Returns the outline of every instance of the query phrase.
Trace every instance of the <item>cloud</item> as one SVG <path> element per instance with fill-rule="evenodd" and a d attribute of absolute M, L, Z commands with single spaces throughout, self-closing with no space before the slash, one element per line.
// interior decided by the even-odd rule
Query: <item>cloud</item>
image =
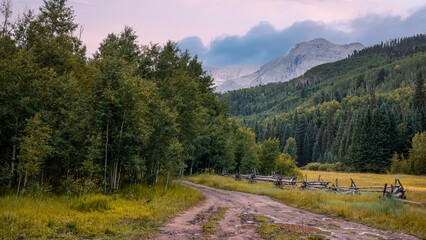
<path fill-rule="evenodd" d="M 262 22 L 252 28 L 243 36 L 234 35 L 218 37 L 211 42 L 208 47 L 203 45 L 200 38 L 196 36 L 185 38 L 178 43 L 182 49 L 188 49 L 193 55 L 197 54 L 205 66 L 221 66 L 255 64 L 263 64 L 273 59 L 287 54 L 292 47 L 297 43 L 311 40 L 315 38 L 324 38 L 338 44 L 345 44 L 353 42 L 359 42 L 367 46 L 379 43 L 393 38 L 406 37 L 421 33 L 426 33 L 426 6 L 413 13 L 405 19 L 399 16 L 368 15 L 356 18 L 349 21 L 331 24 L 315 21 L 308 21 L 296 22 L 289 27 L 281 30 L 277 30 L 270 24 L 266 22 Z"/>
<path fill-rule="evenodd" d="M 181 50 L 182 49 L 187 49 L 190 53 L 195 55 L 196 54 L 200 56 L 204 56 L 207 52 L 208 50 L 204 45 L 202 42 L 201 38 L 200 38 L 197 36 L 192 36 L 183 39 L 178 43 Z"/>

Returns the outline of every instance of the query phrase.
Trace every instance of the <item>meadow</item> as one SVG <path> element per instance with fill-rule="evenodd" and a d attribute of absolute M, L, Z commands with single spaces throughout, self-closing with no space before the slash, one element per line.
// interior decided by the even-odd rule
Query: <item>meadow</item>
<path fill-rule="evenodd" d="M 0 239 L 51 239 L 83 239 L 87 238 L 118 239 L 149 239 L 156 233 L 156 227 L 161 226 L 167 218 L 170 218 L 199 201 L 203 195 L 196 190 L 174 183 L 167 190 L 162 186 L 153 187 L 138 185 L 132 185 L 124 188 L 116 195 L 107 196 L 99 194 L 93 194 L 76 197 L 49 195 L 23 195 L 19 196 L 9 195 L 0 197 Z"/>
<path fill-rule="evenodd" d="M 260 183 L 251 184 L 246 181 L 236 181 L 232 178 L 214 175 L 202 174 L 186 178 L 193 182 L 213 187 L 256 194 L 267 195 L 290 206 L 305 209 L 313 212 L 360 223 L 379 229 L 397 232 L 401 232 L 417 236 L 424 239 L 426 238 L 426 208 L 416 206 L 406 205 L 394 200 L 379 200 L 379 193 L 362 193 L 361 195 L 337 194 L 332 192 L 322 191 L 301 190 L 296 188 L 287 188 L 281 189 L 275 188 L 272 183 Z M 349 185 L 351 176 L 358 186 L 371 185 L 380 186 L 385 183 L 393 183 L 395 175 L 366 174 L 350 173 L 317 172 L 303 171 L 303 175 L 308 174 L 308 180 L 317 180 L 320 173 L 322 179 L 329 181 L 334 181 L 336 177 L 341 181 L 341 185 Z M 406 188 L 412 190 L 407 193 L 408 199 L 415 201 L 424 201 L 425 192 L 423 191 L 426 187 L 426 178 L 417 176 L 404 176 L 399 177 Z"/>

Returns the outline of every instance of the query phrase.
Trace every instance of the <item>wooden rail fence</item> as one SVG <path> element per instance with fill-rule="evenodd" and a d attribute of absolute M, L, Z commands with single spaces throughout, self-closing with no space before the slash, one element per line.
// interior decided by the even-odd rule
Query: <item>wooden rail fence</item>
<path fill-rule="evenodd" d="M 227 175 L 232 177 L 236 180 L 248 180 L 249 183 L 255 183 L 256 181 L 267 182 L 272 182 L 276 187 L 281 188 L 286 186 L 290 186 L 299 187 L 303 189 L 319 190 L 323 190 L 332 191 L 338 193 L 360 194 L 360 192 L 373 192 L 382 193 L 381 197 L 393 198 L 402 199 L 406 199 L 405 190 L 399 179 L 395 178 L 394 184 L 389 185 L 385 183 L 384 187 L 378 186 L 374 186 L 358 187 L 355 183 L 351 177 L 351 186 L 339 186 L 339 182 L 337 178 L 330 186 L 328 185 L 332 182 L 324 181 L 319 176 L 317 181 L 307 181 L 307 175 L 301 180 L 299 180 L 295 177 L 283 177 L 275 175 L 269 176 L 262 176 L 255 173 L 246 175 L 237 173 L 233 175 Z"/>

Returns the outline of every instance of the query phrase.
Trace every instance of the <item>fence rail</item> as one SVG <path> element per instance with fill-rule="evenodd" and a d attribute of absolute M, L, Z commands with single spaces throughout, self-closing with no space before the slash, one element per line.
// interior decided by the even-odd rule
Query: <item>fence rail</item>
<path fill-rule="evenodd" d="M 355 183 L 351 177 L 351 186 L 339 186 L 339 182 L 337 178 L 330 186 L 331 182 L 323 181 L 320 175 L 317 181 L 307 181 L 307 175 L 301 180 L 299 180 L 295 177 L 283 177 L 275 175 L 267 176 L 263 176 L 255 174 L 246 174 L 246 175 L 237 173 L 233 175 L 227 175 L 239 181 L 242 180 L 248 180 L 249 183 L 254 183 L 258 181 L 265 182 L 272 182 L 276 187 L 281 188 L 288 186 L 299 187 L 303 189 L 319 190 L 323 190 L 332 191 L 337 193 L 341 193 L 360 194 L 360 192 L 373 192 L 382 193 L 381 197 L 393 198 L 402 199 L 406 199 L 405 190 L 399 179 L 395 178 L 394 184 L 389 185 L 385 183 L 384 187 L 378 186 L 373 186 L 357 187 Z"/>

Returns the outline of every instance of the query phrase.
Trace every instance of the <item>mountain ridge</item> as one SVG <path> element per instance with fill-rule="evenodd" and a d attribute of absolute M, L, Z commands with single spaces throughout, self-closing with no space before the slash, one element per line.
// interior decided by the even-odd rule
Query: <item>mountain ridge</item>
<path fill-rule="evenodd" d="M 338 45 L 330 42 L 322 38 L 317 38 L 310 41 L 296 44 L 287 55 L 272 60 L 259 67 L 259 69 L 251 73 L 233 78 L 232 77 L 227 79 L 223 78 L 216 80 L 214 71 L 209 71 L 210 74 L 215 80 L 216 91 L 222 93 L 227 91 L 279 82 L 285 82 L 302 75 L 304 73 L 311 68 L 325 63 L 334 62 L 345 58 L 355 52 L 360 50 L 365 47 L 359 43 L 353 43 L 342 45 Z"/>

